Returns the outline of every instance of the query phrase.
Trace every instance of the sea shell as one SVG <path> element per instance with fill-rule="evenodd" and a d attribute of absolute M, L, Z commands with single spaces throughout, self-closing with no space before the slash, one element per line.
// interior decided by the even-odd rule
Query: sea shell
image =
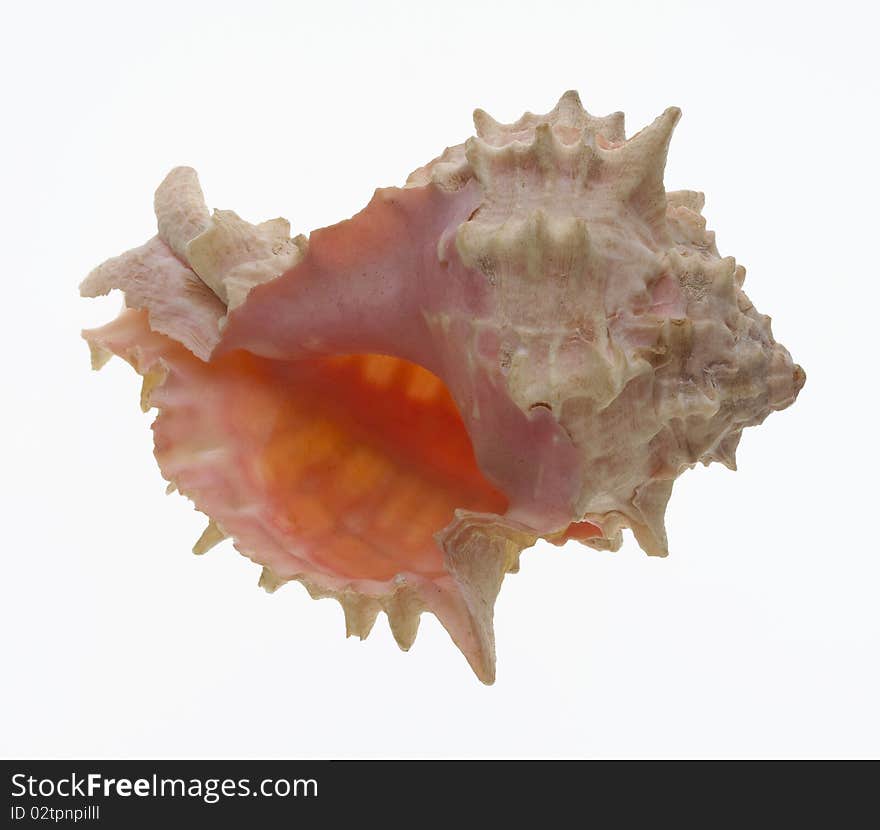
<path fill-rule="evenodd" d="M 263 566 L 260 584 L 269 591 L 298 579 L 314 597 L 335 597 L 343 606 L 347 634 L 365 638 L 382 609 L 401 648 L 411 647 L 422 610 L 434 612 L 484 683 L 495 679 L 493 606 L 505 574 L 517 569 L 520 552 L 542 538 L 560 544 L 572 538 L 597 548 L 616 550 L 627 527 L 648 555 L 667 555 L 664 514 L 675 477 L 696 463 L 718 461 L 732 468 L 742 429 L 793 403 L 806 377 L 741 290 L 745 269 L 720 254 L 701 214 L 703 195 L 692 191 L 664 192 L 666 151 L 680 112 L 672 108 L 627 140 L 622 115 L 591 117 L 571 91 L 550 112 L 502 125 L 478 109 L 474 117 L 477 134 L 413 173 L 404 188 L 379 189 L 365 210 L 345 222 L 293 239 L 283 218 L 252 226 L 230 211 L 208 211 L 194 170 L 175 168 L 155 193 L 159 236 L 95 269 L 81 286 L 85 297 L 122 289 L 128 307 L 113 323 L 84 333 L 97 368 L 113 353 L 127 359 L 144 378 L 142 406 L 156 406 L 155 453 L 164 477 L 211 519 L 194 550 L 201 554 L 228 535 L 238 550 Z"/>

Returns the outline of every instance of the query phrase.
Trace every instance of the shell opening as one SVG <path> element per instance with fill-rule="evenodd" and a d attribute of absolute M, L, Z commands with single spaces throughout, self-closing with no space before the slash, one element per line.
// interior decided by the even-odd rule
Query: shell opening
<path fill-rule="evenodd" d="M 454 521 L 456 510 L 504 514 L 508 500 L 480 473 L 466 427 L 444 382 L 425 368 L 400 358 L 369 354 L 311 358 L 289 361 L 264 358 L 239 350 L 205 363 L 176 341 L 152 330 L 145 311 L 129 310 L 108 325 L 85 334 L 92 347 L 125 357 L 146 378 L 162 367 L 162 382 L 150 388 L 145 403 L 161 410 L 154 426 L 157 459 L 164 475 L 231 537 L 245 554 L 256 555 L 281 580 L 325 574 L 337 588 L 382 593 L 380 585 L 404 572 L 431 579 L 445 574 L 442 549 L 433 536 Z"/>

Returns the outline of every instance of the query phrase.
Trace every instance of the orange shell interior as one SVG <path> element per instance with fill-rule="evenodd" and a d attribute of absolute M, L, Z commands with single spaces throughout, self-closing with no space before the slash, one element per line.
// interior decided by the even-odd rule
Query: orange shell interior
<path fill-rule="evenodd" d="M 442 573 L 442 555 L 432 537 L 452 520 L 455 508 L 502 513 L 506 510 L 506 498 L 486 481 L 478 469 L 469 438 L 455 404 L 442 381 L 423 367 L 395 358 L 375 354 L 316 359 L 286 365 L 252 366 L 247 371 L 266 371 L 266 384 L 279 387 L 277 421 L 259 458 L 271 500 L 300 536 L 322 538 L 312 557 L 339 575 L 387 581 L 403 569 L 433 575 Z"/>
<path fill-rule="evenodd" d="M 444 573 L 442 553 L 433 536 L 452 521 L 455 509 L 504 514 L 508 500 L 486 480 L 478 468 L 468 434 L 454 402 L 442 381 L 424 368 L 400 359 L 371 354 L 285 362 L 237 351 L 206 364 L 171 339 L 150 330 L 145 312 L 128 310 L 105 327 L 86 333 L 88 340 L 128 359 L 145 375 L 161 361 L 168 370 L 164 382 L 153 391 L 151 402 L 161 410 L 154 426 L 157 459 L 164 473 L 250 555 L 286 578 L 304 572 L 351 580 L 387 581 L 403 571 L 430 577 Z M 262 555 L 266 539 L 273 553 Z"/>

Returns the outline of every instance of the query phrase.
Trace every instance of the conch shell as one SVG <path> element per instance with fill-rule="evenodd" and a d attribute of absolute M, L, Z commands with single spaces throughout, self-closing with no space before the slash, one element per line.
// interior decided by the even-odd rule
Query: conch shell
<path fill-rule="evenodd" d="M 289 580 L 300 580 L 314 597 L 335 597 L 343 607 L 347 634 L 366 637 L 381 609 L 402 649 L 412 646 L 422 611 L 434 612 L 484 683 L 495 680 L 493 606 L 505 574 L 517 570 L 520 553 L 541 538 L 615 550 L 626 527 L 649 555 L 667 555 L 664 513 L 676 477 L 688 467 L 718 461 L 733 469 L 741 430 L 792 404 L 806 378 L 742 290 L 745 270 L 720 254 L 701 214 L 703 195 L 692 191 L 664 192 L 663 176 L 668 145 L 680 112 L 672 108 L 627 140 L 622 113 L 597 118 L 584 111 L 576 92 L 567 92 L 552 111 L 501 125 L 479 109 L 474 116 L 477 134 L 413 173 L 404 187 L 380 189 L 361 213 L 336 225 L 294 238 L 283 218 L 253 226 L 230 211 L 208 211 L 194 170 L 174 168 L 155 193 L 158 236 L 99 267 L 81 285 L 85 297 L 123 290 L 127 309 L 111 324 L 84 333 L 97 368 L 113 353 L 126 359 L 144 378 L 142 406 L 156 406 L 155 454 L 164 476 L 211 518 L 194 551 L 201 554 L 226 537 L 263 568 L 260 584 L 270 592 Z"/>

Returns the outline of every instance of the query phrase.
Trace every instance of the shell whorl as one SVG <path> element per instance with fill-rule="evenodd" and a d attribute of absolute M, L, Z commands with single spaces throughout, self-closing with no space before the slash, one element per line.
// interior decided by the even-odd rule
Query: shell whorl
<path fill-rule="evenodd" d="M 666 204 L 663 175 L 671 134 L 681 114 L 677 108 L 669 108 L 651 124 L 628 140 L 624 139 L 622 114 L 596 118 L 581 108 L 578 97 L 567 92 L 555 109 L 545 116 L 526 115 L 513 125 L 488 124 L 486 114 L 477 114 L 478 135 L 465 142 L 465 156 L 473 174 L 483 188 L 484 200 L 474 220 L 487 225 L 498 225 L 514 214 L 541 209 L 551 215 L 579 216 L 591 221 L 612 221 L 624 210 L 634 212 L 651 232 L 664 240 Z M 575 103 L 580 111 L 579 115 L 573 109 Z"/>
<path fill-rule="evenodd" d="M 626 141 L 621 112 L 600 118 L 585 112 L 576 93 L 567 91 L 553 110 L 544 115 L 527 114 L 509 126 L 498 123 L 479 109 L 474 116 L 478 134 L 461 145 L 469 173 L 479 183 L 483 199 L 474 214 L 456 230 L 456 248 L 462 263 L 482 273 L 493 290 L 499 318 L 518 332 L 519 365 L 513 357 L 510 388 L 524 410 L 532 398 L 555 406 L 575 392 L 591 397 L 597 407 L 609 404 L 629 377 L 623 354 L 611 339 L 607 320 L 663 270 L 662 254 L 672 242 L 667 225 L 663 171 L 672 131 L 680 113 L 671 107 L 647 127 Z M 529 331 L 548 332 L 546 313 L 548 302 L 555 308 L 554 323 L 559 332 L 545 349 Z M 546 352 L 546 358 L 535 360 L 536 351 Z"/>
<path fill-rule="evenodd" d="M 538 403 L 548 407 L 582 454 L 586 478 L 577 501 L 579 514 L 604 528 L 604 539 L 611 540 L 617 525 L 630 526 L 647 552 L 664 555 L 667 545 L 662 516 L 676 475 L 698 461 L 736 466 L 734 454 L 742 429 L 790 403 L 803 383 L 803 373 L 772 337 L 769 318 L 756 312 L 741 289 L 746 271 L 731 257 L 722 258 L 702 216 L 703 194 L 691 190 L 666 193 L 663 179 L 669 144 L 681 112 L 673 106 L 627 140 L 621 113 L 596 118 L 584 110 L 576 93 L 569 92 L 545 115 L 526 114 L 511 125 L 500 124 L 479 109 L 474 116 L 477 134 L 458 148 L 448 149 L 432 180 L 441 187 L 475 178 L 483 197 L 477 209 L 455 232 L 459 260 L 485 277 L 496 321 L 504 332 L 507 390 L 526 414 Z"/>

